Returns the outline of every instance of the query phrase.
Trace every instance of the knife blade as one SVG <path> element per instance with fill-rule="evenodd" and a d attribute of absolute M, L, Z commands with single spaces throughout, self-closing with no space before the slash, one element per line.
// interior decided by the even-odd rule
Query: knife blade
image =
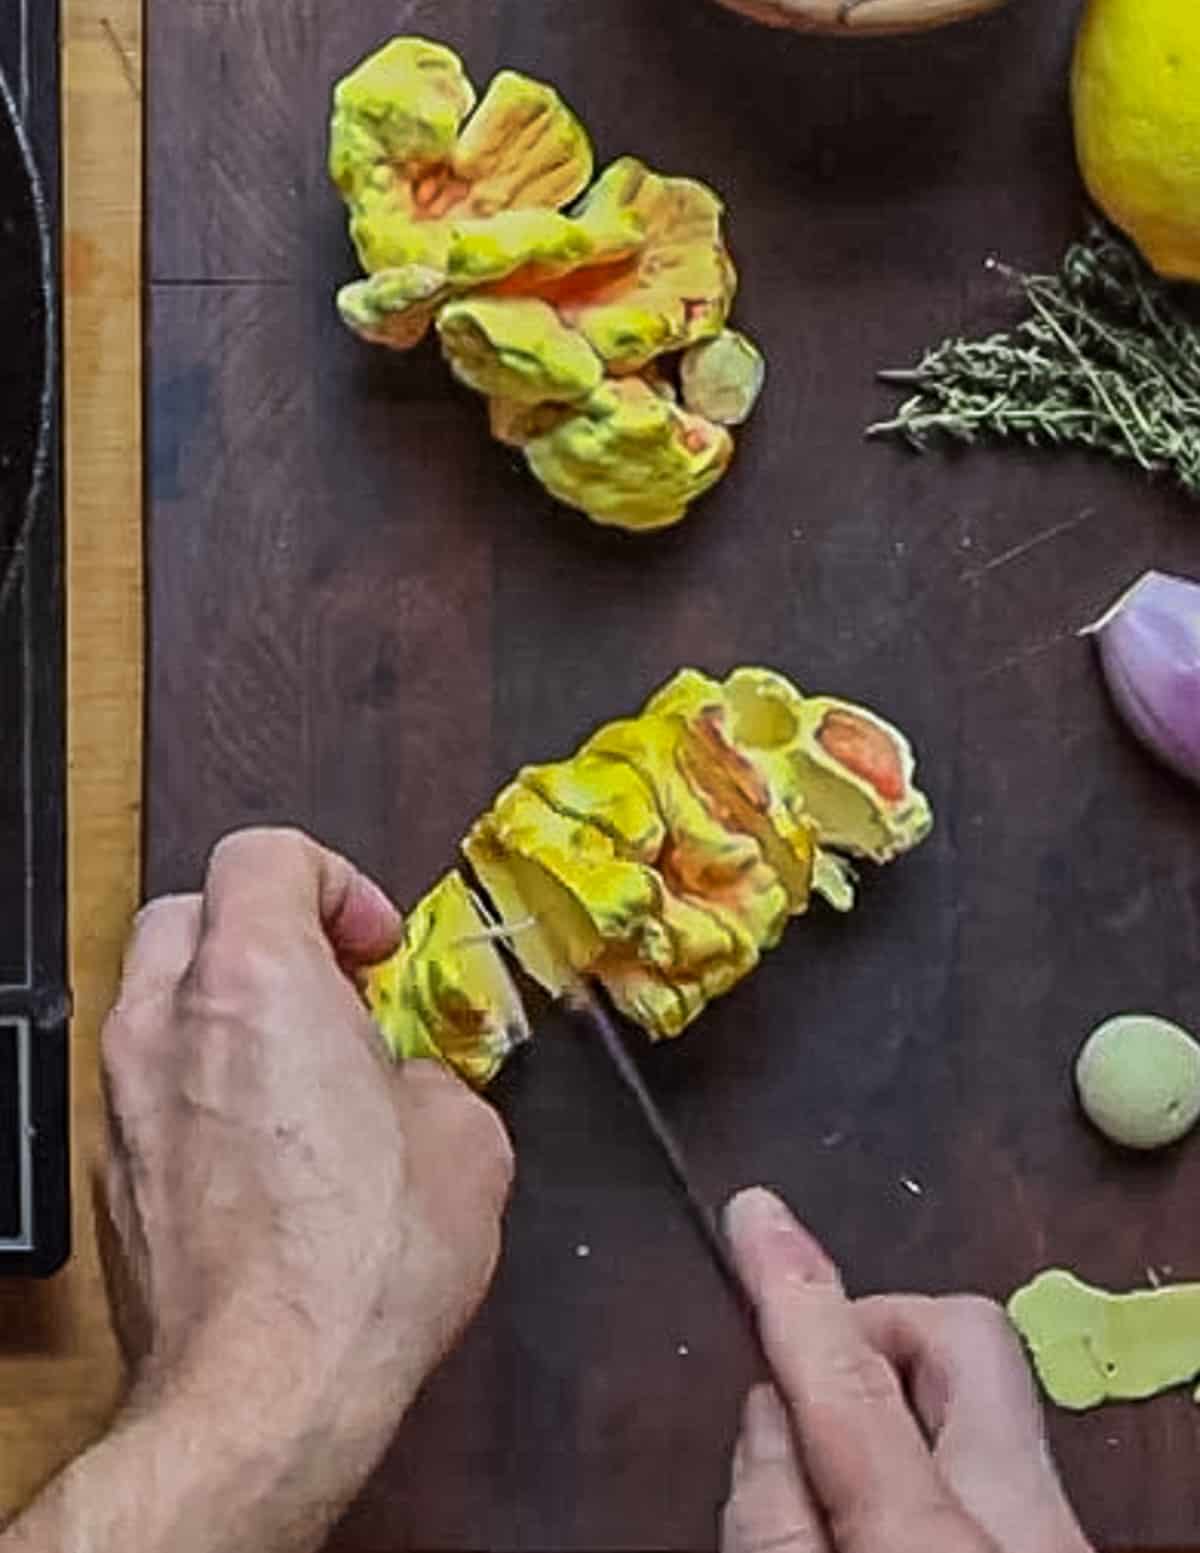
<path fill-rule="evenodd" d="M 567 1009 L 587 1028 L 604 1052 L 616 1077 L 629 1095 L 681 1195 L 697 1233 L 748 1326 L 755 1349 L 762 1356 L 756 1316 L 712 1207 L 695 1185 L 682 1146 L 648 1088 L 601 996 L 585 975 L 575 968 L 570 949 L 552 916 L 532 911 L 518 924 L 507 925 L 498 919 L 488 931 L 499 939 L 511 941 L 513 935 L 536 926 L 554 952 L 560 979 L 560 995 Z M 467 868 L 468 875 L 480 888 L 480 899 L 487 900 L 487 892 L 473 869 Z"/>
<path fill-rule="evenodd" d="M 612 1069 L 632 1100 L 681 1194 L 700 1237 L 719 1272 L 758 1337 L 755 1320 L 741 1280 L 714 1211 L 694 1183 L 682 1145 L 654 1099 L 611 1016 L 593 987 L 577 973 L 570 981 L 565 999 L 568 1008 L 588 1027 L 609 1060 Z"/>

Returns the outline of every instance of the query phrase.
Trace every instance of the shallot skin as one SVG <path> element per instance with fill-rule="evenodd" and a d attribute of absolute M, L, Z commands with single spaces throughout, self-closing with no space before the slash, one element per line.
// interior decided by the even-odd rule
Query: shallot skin
<path fill-rule="evenodd" d="M 1157 758 L 1187 781 L 1200 786 L 1200 583 L 1152 570 L 1142 576 L 1087 633 L 1097 639 L 1102 669 L 1117 710 L 1132 733 Z"/>

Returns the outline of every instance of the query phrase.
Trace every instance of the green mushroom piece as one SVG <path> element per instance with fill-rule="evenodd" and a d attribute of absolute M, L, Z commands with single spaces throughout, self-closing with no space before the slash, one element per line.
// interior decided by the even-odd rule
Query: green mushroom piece
<path fill-rule="evenodd" d="M 683 401 L 689 411 L 726 426 L 741 425 L 749 418 L 763 389 L 766 373 L 765 359 L 755 345 L 739 331 L 727 329 L 713 339 L 693 346 L 682 357 L 680 372 Z"/>
<path fill-rule="evenodd" d="M 1088 1285 L 1066 1270 L 1050 1269 L 1011 1296 L 1007 1313 L 1025 1342 L 1044 1390 L 1058 1406 L 1083 1411 L 1109 1401 L 1141 1400 L 1194 1380 L 1200 1373 L 1200 1284 L 1180 1285 L 1116 1295 Z"/>
<path fill-rule="evenodd" d="M 1077 1059 L 1075 1073 L 1080 1102 L 1090 1121 L 1110 1140 L 1130 1149 L 1151 1150 L 1168 1146 L 1183 1137 L 1200 1118 L 1200 1045 L 1185 1031 L 1163 1019 L 1148 1015 L 1133 1014 L 1114 1017 L 1097 1028 L 1085 1043 Z"/>

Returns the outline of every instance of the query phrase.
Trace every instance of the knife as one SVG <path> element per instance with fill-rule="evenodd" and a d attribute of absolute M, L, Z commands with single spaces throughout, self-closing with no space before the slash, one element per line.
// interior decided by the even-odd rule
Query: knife
<path fill-rule="evenodd" d="M 757 1325 L 750 1303 L 714 1211 L 694 1183 L 683 1148 L 647 1086 L 610 1014 L 594 988 L 580 974 L 572 973 L 565 996 L 567 1006 L 591 1032 L 606 1055 L 619 1080 L 633 1101 L 682 1195 L 693 1222 L 714 1263 L 749 1323 L 757 1341 Z"/>
<path fill-rule="evenodd" d="M 761 1356 L 756 1316 L 712 1207 L 695 1185 L 682 1146 L 645 1083 L 599 993 L 585 975 L 575 968 L 570 951 L 553 919 L 546 914 L 531 913 L 525 920 L 511 926 L 496 921 L 485 936 L 511 941 L 514 935 L 536 926 L 554 951 L 562 984 L 561 996 L 568 1010 L 588 1029 L 606 1056 L 618 1080 L 632 1100 L 681 1195 L 700 1238 L 749 1327 L 754 1344 Z M 475 882 L 480 882 L 472 869 L 467 871 Z M 487 900 L 486 891 L 480 891 L 480 898 Z"/>

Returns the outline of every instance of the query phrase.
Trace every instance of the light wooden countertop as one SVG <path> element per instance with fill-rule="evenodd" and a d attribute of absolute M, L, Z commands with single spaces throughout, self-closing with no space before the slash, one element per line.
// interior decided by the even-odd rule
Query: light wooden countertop
<path fill-rule="evenodd" d="M 140 817 L 141 654 L 141 369 L 140 288 L 141 201 L 140 6 L 137 0 L 63 0 L 66 394 L 69 615 L 69 777 L 71 974 L 76 1003 L 72 1051 L 75 1255 L 63 1273 L 44 1284 L 0 1285 L 0 1521 L 103 1426 L 118 1394 L 120 1379 L 92 1231 L 89 1178 L 102 1118 L 96 1061 L 98 1025 L 112 997 L 124 933 L 137 896 Z"/>

